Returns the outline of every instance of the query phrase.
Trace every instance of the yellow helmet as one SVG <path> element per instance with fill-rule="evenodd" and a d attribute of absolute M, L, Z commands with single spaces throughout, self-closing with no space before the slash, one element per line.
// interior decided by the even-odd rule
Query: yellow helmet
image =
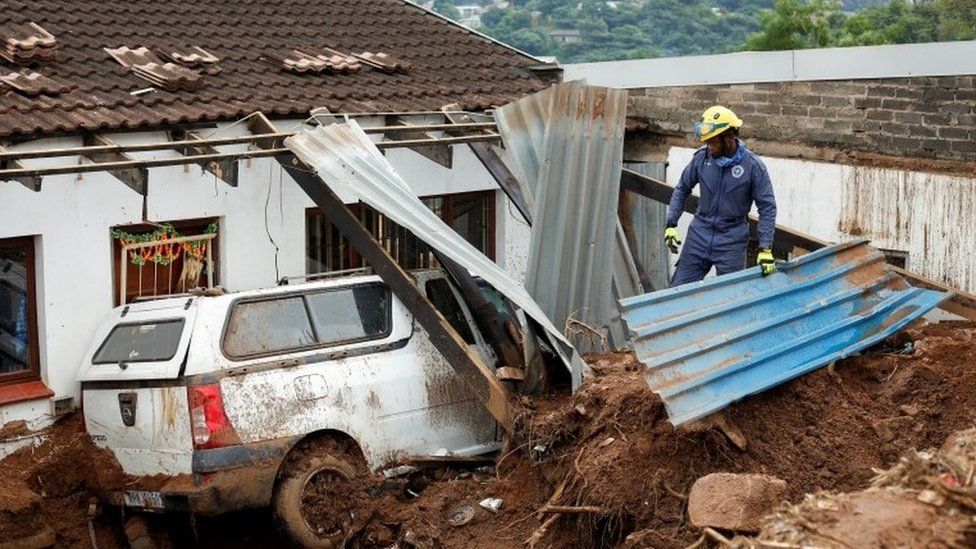
<path fill-rule="evenodd" d="M 716 105 L 708 108 L 702 115 L 701 120 L 695 123 L 695 133 L 700 142 L 704 142 L 730 128 L 738 128 L 742 126 L 743 122 L 734 112 L 723 106 Z"/>

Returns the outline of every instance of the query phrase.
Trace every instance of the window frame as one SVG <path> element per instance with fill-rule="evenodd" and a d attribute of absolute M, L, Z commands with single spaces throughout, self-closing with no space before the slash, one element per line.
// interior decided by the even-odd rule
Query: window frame
<path fill-rule="evenodd" d="M 392 309 L 393 295 L 389 287 L 382 283 L 377 281 L 327 288 L 319 288 L 312 290 L 302 290 L 255 297 L 243 297 L 235 299 L 229 304 L 221 333 L 219 345 L 221 353 L 230 361 L 239 362 L 260 358 L 289 355 L 306 352 L 350 345 L 371 341 L 379 341 L 389 338 L 394 330 Z M 386 291 L 388 297 L 384 313 L 387 319 L 387 328 L 383 333 L 346 340 L 327 343 L 316 343 L 299 347 L 294 347 L 278 350 L 240 355 L 234 355 L 227 352 L 226 344 L 231 318 L 237 306 L 244 304 L 279 300 L 300 297 L 315 338 L 318 339 L 318 335 L 311 312 L 307 296 L 329 292 L 346 291 L 352 291 L 358 288 L 370 286 L 377 286 Z"/>
<path fill-rule="evenodd" d="M 496 188 L 469 192 L 427 195 L 417 197 L 422 201 L 437 199 L 442 201 L 439 211 L 434 211 L 439 219 L 453 229 L 452 223 L 457 203 L 465 200 L 484 199 L 487 226 L 485 232 L 487 249 L 482 252 L 492 261 L 497 260 L 498 236 L 497 201 L 499 192 Z M 315 271 L 311 268 L 312 252 L 311 223 L 323 222 L 323 229 L 319 248 L 326 249 L 326 240 L 331 239 L 330 233 L 331 221 L 320 208 L 313 206 L 305 209 L 304 236 L 305 270 L 307 274 L 325 273 L 354 268 L 359 268 L 353 265 L 366 265 L 356 249 L 349 244 L 344 235 L 338 233 L 339 240 L 332 245 L 341 250 L 339 254 L 342 258 L 340 262 L 346 264 L 337 268 Z M 385 216 L 381 211 L 373 210 L 365 203 L 356 202 L 347 206 L 364 227 L 372 233 L 372 229 L 364 218 L 368 215 L 378 214 Z M 411 270 L 434 268 L 433 266 L 410 267 Z M 322 264 L 327 260 L 327 254 L 321 254 Z M 425 245 L 420 238 L 413 235 L 421 245 Z M 371 209 L 370 214 L 364 213 L 364 207 Z M 386 222 L 395 223 L 387 217 Z M 403 227 L 398 226 L 399 230 L 406 231 Z"/>
<path fill-rule="evenodd" d="M 0 238 L 0 248 L 26 248 L 27 318 L 29 335 L 28 348 L 30 367 L 18 372 L 0 374 L 0 385 L 5 385 L 40 379 L 40 353 L 36 288 L 36 242 L 33 236 L 9 238 Z"/>
<path fill-rule="evenodd" d="M 120 361 L 129 364 L 163 362 L 169 362 L 176 356 L 178 352 L 185 335 L 186 321 L 186 317 L 174 317 L 170 318 L 139 321 L 122 322 L 115 324 L 103 340 L 92 356 L 92 365 L 119 364 L 119 361 L 97 361 L 96 358 L 102 351 L 115 332 L 121 328 L 151 324 L 159 324 L 180 323 L 179 337 L 171 355 L 166 358 L 160 358 L 136 360 L 130 360 Z"/>

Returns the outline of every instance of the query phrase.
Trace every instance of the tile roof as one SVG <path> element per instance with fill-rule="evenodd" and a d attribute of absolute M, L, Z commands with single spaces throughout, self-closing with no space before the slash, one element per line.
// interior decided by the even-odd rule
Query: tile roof
<path fill-rule="evenodd" d="M 191 2 L 180 0 L 5 0 L 0 15 L 0 41 L 36 23 L 56 38 L 57 59 L 32 64 L 32 70 L 65 85 L 64 93 L 27 95 L 0 83 L 0 137 L 35 137 L 46 134 L 170 126 L 188 123 L 236 119 L 258 110 L 272 117 L 306 116 L 311 108 L 326 107 L 334 112 L 367 112 L 431 110 L 452 102 L 467 110 L 481 110 L 544 88 L 549 83 L 528 68 L 539 62 L 428 13 L 402 0 L 211 0 Z M 169 61 L 196 52 L 218 58 L 209 71 L 191 59 L 181 65 L 200 73 L 198 89 L 159 89 L 153 93 L 131 94 L 150 85 L 131 68 L 126 68 L 105 51 L 125 46 L 134 50 L 143 46 Z M 358 56 L 359 70 L 297 74 L 270 60 L 294 57 L 295 50 L 329 59 L 336 54 Z M 17 65 L 0 61 L 0 71 L 6 74 L 20 70 Z M 384 71 L 376 64 L 389 64 L 397 69 Z"/>

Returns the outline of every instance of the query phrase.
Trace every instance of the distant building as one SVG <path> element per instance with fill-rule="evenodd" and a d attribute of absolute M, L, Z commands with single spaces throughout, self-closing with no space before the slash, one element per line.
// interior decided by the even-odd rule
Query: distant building
<path fill-rule="evenodd" d="M 567 44 L 578 43 L 582 41 L 582 34 L 580 30 L 574 29 L 555 29 L 549 32 L 549 37 L 556 42 L 562 44 Z"/>
<path fill-rule="evenodd" d="M 474 27 L 479 27 L 481 24 L 480 16 L 485 12 L 485 7 L 477 5 L 460 5 L 456 7 L 460 13 L 460 17 L 457 21 L 465 26 Z"/>

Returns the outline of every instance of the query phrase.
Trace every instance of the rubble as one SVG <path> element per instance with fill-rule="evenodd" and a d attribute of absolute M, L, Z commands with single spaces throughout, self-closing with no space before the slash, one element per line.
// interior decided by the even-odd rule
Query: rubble
<path fill-rule="evenodd" d="M 349 547 L 526 547 L 685 547 L 701 539 L 702 531 L 693 522 L 689 493 L 697 479 L 712 473 L 765 474 L 786 480 L 783 500 L 799 506 L 826 490 L 856 492 L 876 481 L 875 495 L 827 499 L 843 509 L 855 510 L 871 501 L 902 506 L 897 491 L 914 490 L 904 510 L 914 523 L 929 521 L 936 502 L 964 518 L 973 515 L 930 482 L 904 479 L 953 478 L 963 485 L 974 448 L 973 436 L 955 438 L 939 452 L 911 454 L 911 448 L 942 448 L 949 436 L 976 426 L 976 346 L 973 342 L 976 324 L 932 325 L 905 335 L 917 343 L 910 354 L 875 353 L 840 361 L 832 375 L 823 369 L 731 406 L 726 415 L 750 442 L 742 451 L 718 429 L 676 429 L 669 423 L 663 405 L 643 381 L 644 370 L 631 353 L 588 356 L 593 372 L 577 393 L 522 398 L 524 412 L 517 422 L 520 439 L 488 469 L 484 464 L 425 466 L 388 479 L 382 474 L 361 476 L 352 492 L 362 495 L 359 527 Z M 43 446 L 25 449 L 0 463 L 3 509 L 11 509 L 16 498 L 28 512 L 0 512 L 0 543 L 48 524 L 56 533 L 59 545 L 87 545 L 87 511 L 92 482 L 74 482 L 84 472 L 71 467 L 39 466 L 50 451 Z M 197 543 L 230 546 L 269 536 L 270 521 L 242 515 L 196 521 Z M 118 512 L 106 512 L 97 524 L 99 548 L 124 538 L 120 524 L 106 525 Z M 451 526 L 452 516 L 466 506 L 471 517 L 464 525 Z M 505 501 L 496 513 L 480 507 L 479 503 L 490 497 Z M 963 525 L 950 516 L 930 522 L 952 528 Z M 326 502 L 308 501 L 311 510 L 329 511 Z M 83 456 L 89 456 L 87 441 L 75 441 Z M 67 441 L 84 436 L 62 432 Z M 927 489 L 939 497 L 920 496 Z M 265 546 L 271 547 L 282 540 L 269 540 Z"/>
<path fill-rule="evenodd" d="M 976 545 L 976 485 L 972 476 L 976 468 L 976 427 L 951 435 L 939 450 L 922 451 L 910 450 L 893 466 L 885 470 L 878 470 L 868 489 L 851 493 L 820 493 L 808 495 L 800 504 L 784 505 L 768 517 L 757 539 L 734 540 L 734 546 L 753 547 L 775 542 L 798 546 L 849 547 L 969 547 Z"/>
<path fill-rule="evenodd" d="M 759 532 L 761 521 L 782 499 L 788 487 L 785 481 L 767 475 L 753 474 L 713 473 L 700 478 L 693 485 L 688 496 L 688 516 L 692 523 L 699 528 L 711 527 L 738 532 Z"/>

